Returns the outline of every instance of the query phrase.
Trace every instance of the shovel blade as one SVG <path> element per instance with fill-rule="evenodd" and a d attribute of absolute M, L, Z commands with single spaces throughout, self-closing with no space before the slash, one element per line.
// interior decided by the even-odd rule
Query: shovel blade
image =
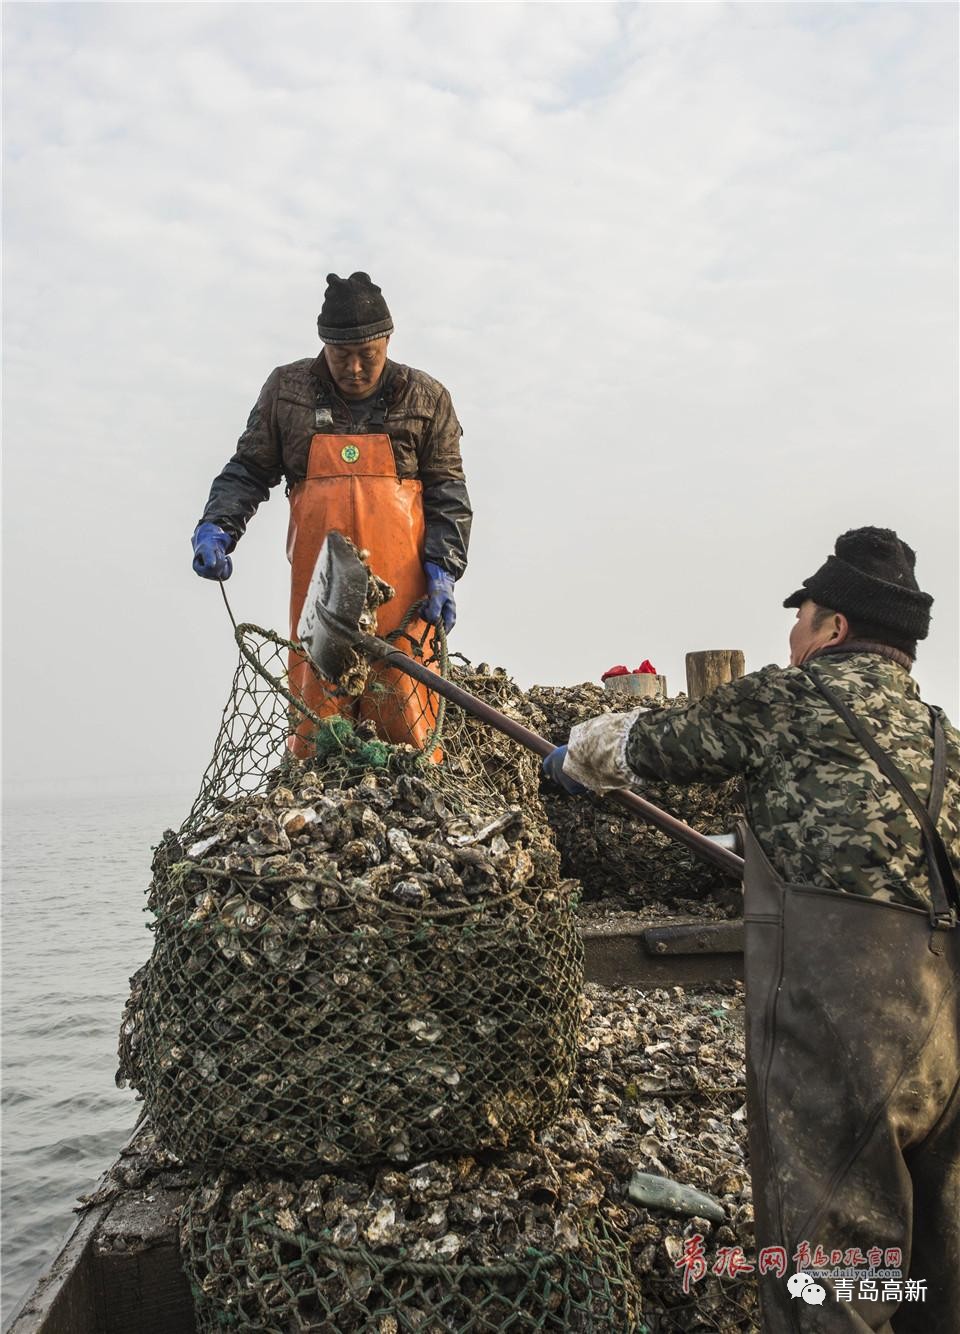
<path fill-rule="evenodd" d="M 303 606 L 297 632 L 301 645 L 326 680 L 336 683 L 351 664 L 354 650 L 361 638 L 360 619 L 366 604 L 369 573 L 350 542 L 338 531 L 330 531 L 321 547 Z"/>

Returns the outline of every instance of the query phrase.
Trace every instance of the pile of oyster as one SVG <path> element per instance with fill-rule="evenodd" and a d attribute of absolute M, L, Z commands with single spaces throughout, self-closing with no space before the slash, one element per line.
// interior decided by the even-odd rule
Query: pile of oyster
<path fill-rule="evenodd" d="M 323 928 L 302 915 L 318 910 L 340 925 L 375 921 L 389 906 L 411 910 L 474 909 L 485 917 L 519 911 L 528 916 L 545 904 L 569 901 L 569 886 L 559 880 L 559 857 L 551 835 L 519 807 L 473 799 L 470 789 L 459 790 L 455 803 L 428 777 L 412 772 L 367 771 L 360 776 L 318 761 L 317 765 L 289 766 L 282 784 L 223 805 L 183 843 L 167 834 L 156 858 L 147 906 L 156 911 L 190 907 L 190 923 L 204 922 L 237 897 L 237 886 L 249 885 L 248 912 L 227 913 L 223 925 L 253 929 L 269 911 L 315 933 Z"/>
<path fill-rule="evenodd" d="M 578 1256 L 584 1287 L 615 1277 L 616 1307 L 555 1325 L 535 1323 L 537 1292 L 525 1296 L 528 1325 L 517 1311 L 502 1311 L 504 1328 L 602 1329 L 622 1333 L 714 1329 L 729 1333 L 757 1328 L 753 1279 L 709 1274 L 684 1293 L 680 1259 L 686 1241 L 699 1233 L 711 1271 L 723 1246 L 752 1254 L 752 1205 L 745 1155 L 742 991 L 738 983 L 719 988 L 638 992 L 588 986 L 577 1071 L 566 1112 L 538 1135 L 521 1136 L 509 1150 L 474 1153 L 399 1168 L 386 1166 L 299 1181 L 265 1176 L 244 1180 L 226 1173 L 197 1189 L 184 1216 L 181 1249 L 203 1302 L 241 1316 L 241 1328 L 281 1327 L 295 1301 L 306 1329 L 380 1330 L 372 1311 L 388 1311 L 397 1328 L 445 1331 L 469 1329 L 471 1287 L 461 1290 L 468 1266 L 529 1265 L 530 1250 L 558 1258 Z M 424 1288 L 416 1284 L 417 1265 L 444 1265 L 445 1282 Z M 286 1264 L 284 1285 L 247 1281 L 252 1272 L 275 1273 Z M 440 1291 L 461 1303 L 435 1315 Z M 616 1235 L 629 1251 L 629 1264 L 617 1246 L 601 1242 Z"/>
<path fill-rule="evenodd" d="M 626 1238 L 632 1257 L 632 1269 L 643 1293 L 643 1323 L 651 1334 L 708 1329 L 727 1334 L 756 1330 L 759 1324 L 755 1282 L 751 1275 L 732 1278 L 713 1273 L 725 1248 L 738 1248 L 753 1261 L 753 1207 L 747 1160 L 742 983 L 702 988 L 672 988 L 642 992 L 586 986 L 590 1012 L 585 1021 L 570 1114 L 540 1138 L 550 1146 L 554 1135 L 578 1138 L 596 1147 L 598 1165 L 615 1179 L 603 1206 L 604 1217 Z M 710 1273 L 683 1293 L 683 1269 L 678 1266 L 687 1240 L 701 1235 Z"/>
<path fill-rule="evenodd" d="M 540 800 L 541 762 L 538 755 L 458 707 L 447 703 L 444 723 L 443 742 L 445 773 L 476 792 L 489 791 L 502 801 L 521 805 L 528 820 L 542 827 L 548 826 L 546 810 Z M 474 666 L 459 656 L 451 658 L 449 675 L 453 682 L 509 718 L 540 734 L 545 730 L 545 719 L 504 669 L 483 663 Z"/>
<path fill-rule="evenodd" d="M 325 1237 L 338 1247 L 368 1246 L 394 1258 L 484 1264 L 521 1257 L 527 1245 L 546 1252 L 578 1249 L 584 1212 L 594 1213 L 604 1194 L 604 1175 L 591 1163 L 575 1171 L 550 1150 L 537 1147 L 427 1161 L 406 1171 L 390 1166 L 365 1179 L 326 1175 L 303 1182 L 249 1180 L 240 1182 L 225 1174 L 200 1192 L 199 1209 L 211 1216 L 223 1205 L 227 1214 L 257 1211 L 285 1231 L 315 1238 Z"/>
<path fill-rule="evenodd" d="M 756 1329 L 753 1280 L 710 1274 L 685 1294 L 679 1262 L 686 1242 L 699 1234 L 711 1259 L 719 1247 L 751 1248 L 752 1212 L 746 1168 L 741 996 L 738 987 L 637 993 L 584 987 L 572 874 L 604 905 L 723 913 L 728 882 L 658 832 L 602 800 L 568 797 L 541 780 L 539 757 L 450 706 L 441 738 L 445 764 L 420 771 L 416 757 L 365 736 L 352 754 L 326 751 L 307 764 L 283 762 L 253 795 L 211 799 L 180 836 L 168 832 L 156 854 L 149 903 L 156 917 L 154 955 L 134 978 L 121 1032 L 119 1076 L 142 1091 L 161 1145 L 203 1172 L 182 1219 L 182 1254 L 197 1294 L 198 1329 L 293 1330 L 436 1334 L 536 1330 L 621 1333 Z M 639 703 L 590 685 L 522 692 L 504 671 L 465 663 L 454 670 L 457 683 L 559 744 L 578 720 Z M 731 827 L 737 793 L 730 783 L 721 789 L 650 787 L 649 798 L 708 833 Z"/>
<path fill-rule="evenodd" d="M 282 1180 L 239 1181 L 224 1176 L 194 1192 L 181 1219 L 181 1251 L 189 1278 L 201 1295 L 197 1309 L 200 1329 L 229 1313 L 243 1329 L 301 1328 L 316 1331 L 378 1331 L 384 1328 L 445 1332 L 549 1329 L 627 1334 L 638 1327 L 639 1294 L 629 1275 L 629 1256 L 623 1244 L 610 1236 L 597 1210 L 604 1191 L 603 1174 L 587 1162 L 580 1169 L 533 1145 L 530 1149 L 423 1163 L 406 1172 L 388 1169 L 364 1178 L 323 1176 L 298 1184 Z M 291 1324 L 291 1307 L 301 1323 Z"/>
<path fill-rule="evenodd" d="M 284 785 L 225 804 L 184 842 L 168 834 L 156 854 L 148 902 L 156 916 L 153 956 L 135 978 L 121 1028 L 119 1077 L 142 1092 L 154 1124 L 173 1153 L 209 1168 L 280 1169 L 296 1174 L 389 1158 L 403 1163 L 438 1152 L 506 1145 L 516 1133 L 546 1125 L 565 1103 L 576 1056 L 583 960 L 570 885 L 558 879 L 558 856 L 547 831 L 529 824 L 518 807 L 474 808 L 466 792 L 454 809 L 428 781 L 411 773 L 371 772 L 327 784 L 316 768 L 293 766 Z"/>
<path fill-rule="evenodd" d="M 540 795 L 560 852 L 562 873 L 581 881 L 584 899 L 613 898 L 626 907 L 643 908 L 667 902 L 674 910 L 691 915 L 733 915 L 739 911 L 739 897 L 730 893 L 731 882 L 718 870 L 654 828 L 604 799 L 587 795 L 572 798 L 544 779 Z M 601 713 L 681 707 L 687 699 L 682 695 L 664 702 L 608 691 L 590 682 L 570 687 L 533 686 L 526 694 L 527 705 L 546 738 L 559 745 L 567 740 L 573 726 Z M 731 832 L 742 810 L 742 789 L 738 780 L 717 785 L 694 784 L 683 787 L 661 783 L 643 783 L 642 796 L 705 834 Z"/>
<path fill-rule="evenodd" d="M 736 916 L 740 909 L 739 889 L 721 872 L 654 828 L 601 797 L 567 795 L 542 776 L 539 757 L 458 707 L 447 704 L 444 726 L 444 770 L 475 790 L 499 792 L 507 801 L 521 803 L 530 822 L 547 824 L 560 852 L 562 874 L 580 881 L 584 900 L 608 900 L 622 908 L 662 911 L 665 906 L 689 916 Z M 451 680 L 556 745 L 566 741 L 574 725 L 602 713 L 682 707 L 687 699 L 682 695 L 663 701 L 609 691 L 591 682 L 568 687 L 533 686 L 525 693 L 503 668 L 451 659 Z M 644 797 L 704 833 L 732 832 L 742 810 L 742 785 L 732 781 L 716 785 L 643 784 Z"/>

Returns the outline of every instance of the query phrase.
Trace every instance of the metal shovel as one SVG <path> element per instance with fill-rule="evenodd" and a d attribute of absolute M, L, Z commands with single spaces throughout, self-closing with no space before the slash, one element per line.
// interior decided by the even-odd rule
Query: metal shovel
<path fill-rule="evenodd" d="M 325 679 L 337 682 L 349 666 L 356 650 L 423 683 L 438 694 L 543 758 L 555 750 L 554 744 L 505 715 L 381 639 L 361 630 L 361 618 L 366 606 L 368 572 L 352 544 L 337 531 L 328 533 L 319 554 L 298 627 L 300 643 Z M 742 878 L 743 859 L 731 850 L 733 835 L 707 836 L 625 788 L 607 794 L 608 798 L 659 829 L 694 853 L 738 879 Z"/>

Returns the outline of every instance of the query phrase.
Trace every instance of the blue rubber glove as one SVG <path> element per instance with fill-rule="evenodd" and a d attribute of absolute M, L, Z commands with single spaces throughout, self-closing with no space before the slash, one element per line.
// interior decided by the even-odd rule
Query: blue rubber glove
<path fill-rule="evenodd" d="M 234 537 L 215 524 L 202 522 L 197 527 L 191 539 L 194 553 L 193 568 L 198 575 L 207 579 L 226 580 L 232 575 L 232 561 L 227 553 L 235 544 Z"/>
<path fill-rule="evenodd" d="M 424 562 L 424 569 L 427 579 L 427 599 L 424 619 L 432 624 L 436 624 L 442 619 L 445 631 L 448 635 L 456 623 L 456 606 L 454 594 L 455 581 L 453 576 L 441 567 L 431 562 Z"/>
<path fill-rule="evenodd" d="M 580 795 L 586 793 L 589 789 L 563 772 L 563 764 L 567 754 L 568 746 L 564 744 L 554 749 L 542 762 L 542 769 L 544 774 L 571 795 Z"/>

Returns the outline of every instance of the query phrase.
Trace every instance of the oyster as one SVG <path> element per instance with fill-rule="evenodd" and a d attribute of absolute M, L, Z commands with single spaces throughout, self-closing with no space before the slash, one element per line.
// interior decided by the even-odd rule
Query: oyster
<path fill-rule="evenodd" d="M 585 899 L 612 899 L 632 908 L 670 904 L 673 910 L 697 916 L 736 916 L 742 910 L 739 888 L 720 872 L 656 829 L 602 798 L 587 795 L 572 799 L 544 778 L 539 794 L 561 855 L 562 873 L 580 880 Z M 528 723 L 557 745 L 566 741 L 574 725 L 602 713 L 682 707 L 687 702 L 684 694 L 664 701 L 610 693 L 592 682 L 568 687 L 532 686 L 525 696 Z M 707 834 L 731 831 L 743 810 L 742 785 L 735 780 L 717 785 L 692 784 L 687 786 L 645 783 L 643 793 L 648 800 Z"/>
<path fill-rule="evenodd" d="M 427 1291 L 410 1281 L 378 1293 L 379 1308 L 405 1328 L 430 1327 L 439 1293 L 459 1312 L 458 1266 L 526 1264 L 530 1254 L 554 1255 L 587 1264 L 598 1227 L 619 1238 L 631 1258 L 621 1271 L 642 1284 L 642 1321 L 649 1329 L 753 1331 L 758 1327 L 756 1291 L 752 1275 L 720 1278 L 711 1273 L 684 1294 L 678 1263 L 686 1238 L 700 1232 L 712 1264 L 720 1247 L 739 1247 L 752 1256 L 752 1210 L 742 1109 L 744 1094 L 742 986 L 730 983 L 720 988 L 655 990 L 647 993 L 587 986 L 577 1074 L 563 1116 L 511 1148 L 420 1162 L 408 1169 L 371 1166 L 345 1178 L 327 1175 L 297 1184 L 280 1178 L 251 1183 L 227 1174 L 215 1190 L 197 1193 L 184 1217 L 183 1254 L 192 1253 L 200 1289 L 230 1310 L 248 1270 L 241 1250 L 243 1231 L 231 1223 L 254 1203 L 265 1225 L 285 1209 L 306 1223 L 310 1236 L 345 1249 L 342 1260 L 326 1251 L 319 1300 L 334 1304 L 360 1237 L 369 1245 L 371 1265 L 360 1288 L 373 1294 L 381 1271 L 402 1274 L 405 1261 L 435 1263 L 442 1253 L 449 1275 L 440 1289 Z M 618 1312 L 580 1326 L 574 1316 L 567 1328 L 636 1331 L 640 1311 L 627 1324 L 623 1314 L 638 1297 L 622 1292 Z M 726 1221 L 674 1217 L 678 1191 L 685 1209 L 708 1197 L 722 1206 Z M 654 1166 L 660 1178 L 672 1178 L 646 1204 L 638 1200 L 638 1185 Z M 361 1309 L 343 1329 L 364 1329 Z M 701 1066 L 699 1052 L 709 1052 L 712 1060 Z M 230 1237 L 226 1256 L 217 1248 Z"/>
<path fill-rule="evenodd" d="M 465 788 L 455 796 L 441 772 L 344 769 L 350 725 L 336 720 L 343 747 L 333 756 L 284 767 L 282 780 L 225 804 L 201 825 L 210 844 L 202 854 L 171 863 L 169 842 L 157 859 L 148 899 L 156 917 L 154 951 L 125 1015 L 120 1074 L 142 1093 L 156 1125 L 179 1157 L 211 1168 L 286 1169 L 305 1176 L 325 1166 L 507 1145 L 513 1136 L 541 1128 L 562 1108 L 575 1065 L 582 955 L 573 912 L 575 887 L 559 879 L 559 859 L 548 831 L 519 808 Z"/>

